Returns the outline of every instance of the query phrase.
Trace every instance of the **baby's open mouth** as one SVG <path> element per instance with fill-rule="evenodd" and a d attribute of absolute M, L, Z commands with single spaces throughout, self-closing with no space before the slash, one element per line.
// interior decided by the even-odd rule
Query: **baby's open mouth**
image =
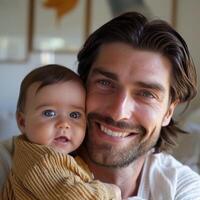
<path fill-rule="evenodd" d="M 65 143 L 69 141 L 70 140 L 66 137 L 64 136 L 60 136 L 56 138 L 55 139 L 56 142 L 60 142 Z"/>

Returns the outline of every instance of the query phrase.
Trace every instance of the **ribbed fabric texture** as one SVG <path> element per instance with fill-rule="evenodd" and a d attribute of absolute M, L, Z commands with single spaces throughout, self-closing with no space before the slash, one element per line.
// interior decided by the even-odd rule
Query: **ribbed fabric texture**
<path fill-rule="evenodd" d="M 2 199 L 5 200 L 71 200 L 105 200 L 116 199 L 114 194 L 111 190 L 106 188 L 104 184 L 99 181 L 93 179 L 93 177 L 87 166 L 80 157 L 73 158 L 72 156 L 59 153 L 45 146 L 33 144 L 27 141 L 23 136 L 19 136 L 15 142 L 15 151 L 13 161 L 13 165 L 7 181 L 2 192 Z"/>

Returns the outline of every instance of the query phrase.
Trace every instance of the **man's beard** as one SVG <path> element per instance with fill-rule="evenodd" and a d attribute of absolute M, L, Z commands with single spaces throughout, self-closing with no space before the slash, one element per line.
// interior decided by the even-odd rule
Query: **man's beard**
<path fill-rule="evenodd" d="M 147 135 L 154 136 L 144 141 L 143 140 L 147 133 L 146 129 L 140 125 L 136 125 L 122 121 L 118 122 L 114 121 L 111 117 L 106 116 L 106 117 L 101 115 L 97 113 L 88 113 L 88 129 L 87 134 L 85 140 L 86 147 L 90 160 L 95 163 L 102 166 L 114 168 L 121 168 L 127 166 L 132 163 L 138 158 L 146 153 L 155 146 L 158 139 L 159 135 L 154 133 L 156 128 L 154 128 L 152 132 Z M 97 144 L 93 138 L 92 131 L 96 125 L 93 123 L 98 122 L 102 122 L 105 124 L 120 128 L 122 130 L 129 130 L 129 132 L 134 132 L 135 129 L 140 133 L 126 146 L 122 148 L 117 148 L 111 144 L 107 143 Z"/>

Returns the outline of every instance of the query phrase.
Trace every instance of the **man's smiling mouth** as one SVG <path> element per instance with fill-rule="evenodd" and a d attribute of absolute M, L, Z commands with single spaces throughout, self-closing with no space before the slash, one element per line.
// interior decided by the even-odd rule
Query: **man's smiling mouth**
<path fill-rule="evenodd" d="M 88 119 L 89 125 L 94 124 L 95 126 L 99 131 L 96 132 L 100 134 L 101 135 L 108 136 L 107 139 L 116 139 L 117 141 L 120 139 L 124 139 L 130 137 L 141 136 L 146 134 L 146 129 L 143 127 L 137 124 L 130 123 L 122 121 L 118 121 L 118 122 L 114 120 L 110 117 L 103 116 L 97 113 L 94 113 L 92 112 L 88 114 Z"/>
<path fill-rule="evenodd" d="M 106 134 L 107 135 L 114 137 L 118 137 L 122 138 L 126 137 L 132 133 L 127 132 L 123 132 L 115 131 L 112 130 L 107 128 L 104 126 L 100 124 L 99 123 L 100 129 L 100 130 Z"/>

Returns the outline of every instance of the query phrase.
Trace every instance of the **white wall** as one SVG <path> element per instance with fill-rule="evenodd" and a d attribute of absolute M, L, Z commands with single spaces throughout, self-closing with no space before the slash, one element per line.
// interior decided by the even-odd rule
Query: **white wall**
<path fill-rule="evenodd" d="M 0 63 L 0 113 L 7 111 L 15 111 L 16 103 L 18 95 L 20 84 L 25 75 L 34 68 L 38 67 L 42 64 L 52 63 L 61 64 L 66 66 L 76 71 L 77 62 L 76 59 L 76 54 L 56 54 L 54 55 L 50 54 L 50 58 L 46 62 L 44 59 L 44 54 L 35 53 L 31 53 L 30 57 L 27 62 L 19 64 L 7 63 Z M 111 17 L 108 6 L 106 0 L 94 0 L 92 6 L 92 15 L 94 16 L 92 22 L 91 31 L 92 31 L 101 25 L 106 21 L 108 21 Z M 9 10 L 9 12 L 14 12 L 14 7 L 19 6 L 18 4 L 21 3 L 20 6 L 24 6 L 26 0 L 17 0 L 14 5 L 11 0 L 9 1 L 5 0 L 1 0 L 0 5 L 4 6 L 4 8 Z M 21 28 L 16 24 L 16 20 L 13 24 L 13 18 L 7 24 L 4 16 L 1 16 L 6 13 L 0 13 L 0 25 L 8 26 L 9 33 L 14 33 L 16 28 Z M 72 24 L 68 27 L 72 29 L 73 26 L 77 27 L 82 25 L 75 23 L 72 20 Z M 86 1 L 84 0 L 80 0 L 81 3 Z M 44 28 L 49 29 L 49 27 L 47 26 Z M 8 7 L 8 4 L 13 5 Z M 1 6 L 0 11 L 3 9 Z M 0 33 L 4 33 L 1 30 Z M 25 7 L 22 8 L 25 9 Z"/>
<path fill-rule="evenodd" d="M 4 112 L 6 110 L 13 111 L 15 109 L 20 83 L 23 77 L 32 69 L 40 65 L 41 65 L 41 57 L 39 54 L 33 53 L 27 63 L 19 64 L 0 63 L 0 112 Z M 200 38 L 199 40 L 200 32 L 200 22 L 199 24 L 200 14 L 199 10 L 200 6 L 200 0 L 179 0 L 178 11 L 178 24 L 177 28 L 183 36 L 189 45 L 192 54 L 197 68 L 198 74 L 200 74 L 200 58 L 199 54 L 200 50 Z M 106 0 L 103 1 L 95 0 L 93 6 L 93 13 L 94 17 L 92 23 L 92 30 L 93 30 L 108 20 L 111 16 L 109 12 L 108 6 L 105 6 Z M 72 54 L 68 55 L 57 55 L 53 61 L 59 64 L 63 64 L 74 69 L 76 68 L 76 55 Z M 199 107 L 199 94 L 190 108 L 193 110 Z M 158 5 L 158 0 L 152 0 L 152 3 L 157 3 L 154 5 Z M 158 10 L 157 6 L 155 6 L 155 10 Z M 161 0 L 164 1 L 166 5 L 166 0 Z M 2 17 L 0 20 L 3 20 Z M 103 10 L 101 13 L 101 9 Z M 101 2 L 102 4 L 98 3 Z"/>
<path fill-rule="evenodd" d="M 19 64 L 10 64 L 6 63 L 4 64 L 0 64 L 0 112 L 8 111 L 12 111 L 15 110 L 20 84 L 25 75 L 30 71 L 35 68 L 41 65 L 42 63 L 39 54 L 32 54 L 30 57 L 29 61 L 27 63 Z M 62 64 L 69 67 L 74 70 L 76 69 L 76 55 L 70 54 L 72 55 L 61 55 L 59 56 L 57 55 L 54 61 L 54 62 L 58 64 Z"/>
<path fill-rule="evenodd" d="M 179 31 L 186 41 L 188 45 L 195 64 L 197 69 L 198 79 L 198 94 L 191 106 L 191 111 L 195 110 L 200 109 L 200 10 L 199 12 L 200 6 L 200 1 L 198 0 L 189 0 L 191 1 L 185 0 L 179 0 L 178 8 L 177 25 L 177 30 Z"/>

